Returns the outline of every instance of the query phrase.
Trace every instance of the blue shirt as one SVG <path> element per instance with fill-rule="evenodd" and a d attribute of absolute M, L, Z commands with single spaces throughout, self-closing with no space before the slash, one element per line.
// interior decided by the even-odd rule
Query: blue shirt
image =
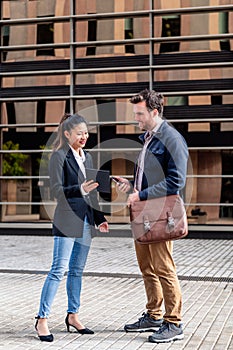
<path fill-rule="evenodd" d="M 173 127 L 164 121 L 160 126 L 156 133 L 155 132 L 149 144 L 145 155 L 144 168 L 141 189 L 139 193 L 140 200 L 144 200 L 168 195 L 177 194 L 184 188 L 186 181 L 187 165 L 189 154 L 186 142 L 182 135 Z M 139 137 L 143 143 L 144 138 L 144 134 Z M 135 167 L 135 174 L 137 170 L 137 164 Z"/>

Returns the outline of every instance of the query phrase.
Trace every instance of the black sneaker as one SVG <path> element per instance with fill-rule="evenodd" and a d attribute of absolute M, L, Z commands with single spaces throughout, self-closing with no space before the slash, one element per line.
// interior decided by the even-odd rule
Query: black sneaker
<path fill-rule="evenodd" d="M 150 337 L 149 335 L 148 341 L 154 343 L 165 343 L 177 340 L 182 340 L 184 337 L 183 330 L 181 325 L 177 326 L 175 324 L 167 322 L 164 322 L 161 326 L 158 331 L 154 332 Z"/>
<path fill-rule="evenodd" d="M 150 317 L 151 316 L 147 313 L 143 313 L 142 316 L 143 317 L 140 317 L 138 321 L 132 324 L 127 324 L 124 326 L 124 330 L 127 332 L 138 332 L 153 331 L 158 330 L 162 323 L 163 323 L 163 319 L 160 319 L 156 320 Z"/>

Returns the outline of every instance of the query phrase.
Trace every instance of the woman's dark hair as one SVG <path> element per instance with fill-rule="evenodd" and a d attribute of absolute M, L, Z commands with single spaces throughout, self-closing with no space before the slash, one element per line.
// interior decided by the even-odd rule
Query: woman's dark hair
<path fill-rule="evenodd" d="M 163 113 L 164 98 L 162 94 L 152 90 L 144 89 L 146 90 L 143 90 L 137 94 L 131 97 L 129 101 L 133 104 L 136 104 L 140 102 L 145 101 L 147 109 L 150 112 L 154 110 L 155 109 L 157 109 L 160 116 L 161 118 Z"/>
<path fill-rule="evenodd" d="M 53 144 L 53 150 L 56 150 L 61 148 L 67 143 L 67 139 L 64 134 L 64 131 L 72 132 L 70 131 L 75 128 L 78 125 L 82 123 L 86 124 L 87 127 L 87 122 L 83 117 L 78 114 L 71 114 L 65 113 L 61 119 L 58 129 L 57 135 L 55 140 Z"/>

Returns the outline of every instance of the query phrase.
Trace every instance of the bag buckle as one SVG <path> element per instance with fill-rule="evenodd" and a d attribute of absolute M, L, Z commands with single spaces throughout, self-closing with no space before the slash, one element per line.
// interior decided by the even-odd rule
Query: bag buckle
<path fill-rule="evenodd" d="M 145 217 L 143 222 L 145 234 L 146 233 L 149 231 L 150 231 L 151 227 L 148 217 Z"/>
<path fill-rule="evenodd" d="M 175 227 L 175 222 L 174 218 L 173 218 L 171 213 L 168 212 L 167 215 L 167 223 L 168 231 L 173 231 Z"/>

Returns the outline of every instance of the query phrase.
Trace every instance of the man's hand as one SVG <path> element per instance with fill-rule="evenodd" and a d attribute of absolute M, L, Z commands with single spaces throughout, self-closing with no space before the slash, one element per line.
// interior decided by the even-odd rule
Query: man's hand
<path fill-rule="evenodd" d="M 131 186 L 130 182 L 126 179 L 118 176 L 115 177 L 119 182 L 116 183 L 117 189 L 119 189 L 119 191 L 123 193 L 127 193 L 129 190 L 130 192 Z"/>
<path fill-rule="evenodd" d="M 133 193 L 128 196 L 127 202 L 127 206 L 129 207 L 135 202 L 140 201 L 139 193 L 140 192 L 135 189 Z"/>

